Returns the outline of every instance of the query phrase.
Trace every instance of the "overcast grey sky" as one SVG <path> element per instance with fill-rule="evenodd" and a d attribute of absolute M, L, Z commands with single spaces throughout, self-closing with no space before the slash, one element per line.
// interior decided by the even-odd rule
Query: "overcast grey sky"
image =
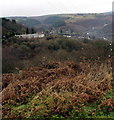
<path fill-rule="evenodd" d="M 92 13 L 105 12 L 112 11 L 112 1 L 114 0 L 0 0 L 0 16 L 37 16 L 51 14 L 71 13 Z"/>

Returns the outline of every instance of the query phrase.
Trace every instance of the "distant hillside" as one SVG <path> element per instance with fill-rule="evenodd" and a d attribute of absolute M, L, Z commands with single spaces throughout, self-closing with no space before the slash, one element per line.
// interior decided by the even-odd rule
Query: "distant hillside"
<path fill-rule="evenodd" d="M 28 27 L 34 27 L 40 24 L 41 24 L 41 22 L 37 20 L 31 18 L 25 17 L 11 17 L 8 19 L 15 19 L 16 21 L 16 22 Z"/>
<path fill-rule="evenodd" d="M 110 25 L 112 21 L 112 15 L 110 13 L 112 12 L 106 12 L 108 13 L 92 14 L 66 14 L 50 15 L 42 16 L 24 17 L 14 17 L 9 19 L 15 19 L 17 22 L 22 24 L 26 26 L 35 28 L 37 31 L 42 32 L 48 31 L 49 33 L 51 29 L 52 30 L 51 32 L 54 32 L 54 34 L 57 34 L 61 32 L 61 30 L 65 33 L 71 34 L 72 33 L 77 34 L 79 33 L 81 35 L 88 34 L 89 32 L 89 35 L 94 36 L 97 38 L 101 38 L 106 37 L 107 39 L 111 39 L 111 35 L 112 36 L 110 32 L 111 31 L 111 27 L 108 28 L 108 32 L 107 30 L 104 30 L 106 26 L 106 25 Z M 108 34 L 106 33 L 109 32 L 107 37 L 105 34 Z"/>
<path fill-rule="evenodd" d="M 109 24 L 103 27 L 101 31 L 101 35 L 102 33 L 105 38 L 106 38 L 111 36 L 112 34 L 112 24 L 113 23 Z"/>
<path fill-rule="evenodd" d="M 105 12 L 102 14 L 112 14 L 112 12 Z"/>
<path fill-rule="evenodd" d="M 50 24 L 54 24 L 58 22 L 66 20 L 65 19 L 65 17 L 53 16 L 49 16 L 48 18 L 43 21 L 43 23 Z"/>
<path fill-rule="evenodd" d="M 33 27 L 40 24 L 40 22 L 34 19 L 25 19 L 27 20 L 23 20 L 17 21 L 20 23 L 26 26 Z"/>
<path fill-rule="evenodd" d="M 32 17 L 32 19 L 39 20 L 41 23 L 42 21 L 42 26 L 40 26 L 44 29 L 48 29 L 49 31 L 49 28 L 53 27 L 57 30 L 56 31 L 62 30 L 61 29 L 65 32 L 67 31 L 68 33 L 73 32 L 71 33 L 76 33 L 85 34 L 89 32 L 92 35 L 90 36 L 95 36 L 97 38 L 101 38 L 106 37 L 107 39 L 111 39 L 111 27 L 106 28 L 107 30 L 108 28 L 108 31 L 106 30 L 105 29 L 106 25 L 110 25 L 112 21 L 112 15 L 108 12 L 104 14 L 64 14 L 58 15 L 44 16 L 36 17 Z M 108 32 L 108 36 L 104 34 L 107 34 Z M 69 31 L 71 32 L 68 32 Z"/>

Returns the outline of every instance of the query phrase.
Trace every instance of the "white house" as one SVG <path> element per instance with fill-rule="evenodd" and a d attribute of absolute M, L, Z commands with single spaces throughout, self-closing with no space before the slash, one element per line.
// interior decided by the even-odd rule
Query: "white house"
<path fill-rule="evenodd" d="M 28 34 L 16 35 L 14 36 L 21 38 L 42 38 L 46 36 L 42 33 L 43 34 L 34 33 L 36 34 Z"/>

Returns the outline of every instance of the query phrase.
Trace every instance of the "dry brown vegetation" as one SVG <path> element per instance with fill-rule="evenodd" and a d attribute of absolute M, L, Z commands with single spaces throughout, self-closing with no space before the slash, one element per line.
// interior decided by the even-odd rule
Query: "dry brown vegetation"
<path fill-rule="evenodd" d="M 103 107 L 108 107 L 106 115 L 107 114 L 112 111 L 114 110 L 114 101 L 112 98 L 104 99 L 103 96 L 105 96 L 106 92 L 107 91 L 112 89 L 111 83 L 112 77 L 111 61 L 109 60 L 108 60 L 103 63 L 99 62 L 95 63 L 83 62 L 77 63 L 70 61 L 64 63 L 56 62 L 50 63 L 43 65 L 40 67 L 30 68 L 23 70 L 18 71 L 18 73 L 12 74 L 4 74 L 3 77 L 3 92 L 2 90 L 3 98 L 3 117 L 6 118 L 18 118 L 23 117 L 21 118 L 38 117 L 51 117 L 54 115 L 60 115 L 64 117 L 80 117 L 78 113 L 82 112 L 86 109 L 84 107 L 88 104 L 92 104 L 98 102 L 99 104 L 98 108 L 97 109 L 102 111 Z M 95 111 L 89 111 L 90 116 L 95 114 Z M 83 116 L 86 117 L 88 116 Z"/>

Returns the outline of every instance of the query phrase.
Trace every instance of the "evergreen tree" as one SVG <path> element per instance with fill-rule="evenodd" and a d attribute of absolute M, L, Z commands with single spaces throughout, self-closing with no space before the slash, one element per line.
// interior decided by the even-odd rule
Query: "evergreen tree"
<path fill-rule="evenodd" d="M 16 20 L 12 19 L 12 23 L 16 24 Z"/>
<path fill-rule="evenodd" d="M 26 34 L 29 34 L 29 30 L 27 26 L 26 30 Z"/>
<path fill-rule="evenodd" d="M 36 33 L 35 32 L 34 28 L 32 28 L 31 31 L 32 34 Z"/>

